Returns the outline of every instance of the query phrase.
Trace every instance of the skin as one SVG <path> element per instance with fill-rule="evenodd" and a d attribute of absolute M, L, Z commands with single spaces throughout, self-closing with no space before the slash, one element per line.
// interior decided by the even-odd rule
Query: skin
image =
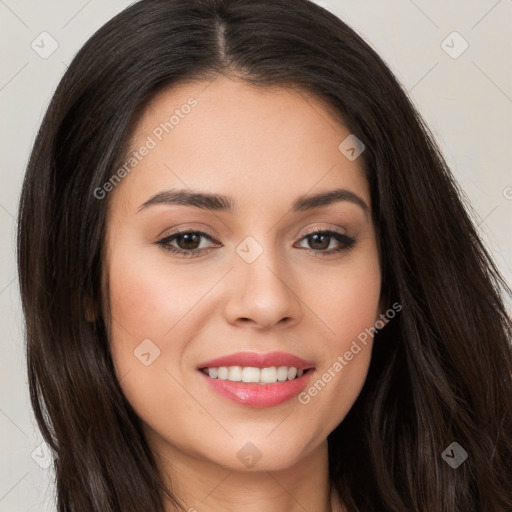
<path fill-rule="evenodd" d="M 129 153 L 141 147 L 156 127 L 193 96 L 198 103 L 109 194 L 104 283 L 109 302 L 112 355 L 123 392 L 143 422 L 147 437 L 158 463 L 188 511 L 317 511 L 344 510 L 337 496 L 329 494 L 327 437 L 349 412 L 366 379 L 371 353 L 371 341 L 305 405 L 295 398 L 274 407 L 255 408 L 231 402 L 208 388 L 195 368 L 200 362 L 241 351 L 265 352 L 284 351 L 314 362 L 317 378 L 329 369 L 364 329 L 374 325 L 385 308 L 380 303 L 381 277 L 376 233 L 371 218 L 371 197 L 360 158 L 350 162 L 337 148 L 350 133 L 323 102 L 306 93 L 282 88 L 257 88 L 235 78 L 220 77 L 211 82 L 182 84 L 161 92 L 153 98 L 134 127 Z M 231 196 L 237 212 L 208 211 L 185 205 L 153 205 L 139 211 L 139 207 L 158 192 L 176 187 Z M 348 200 L 301 212 L 290 211 L 297 197 L 341 188 L 350 190 L 367 204 L 368 212 Z M 170 253 L 156 243 L 179 227 L 203 231 L 213 238 L 196 238 L 196 246 L 179 238 L 170 243 L 174 248 L 205 248 L 199 257 L 189 258 Z M 313 254 L 310 249 L 325 250 L 344 246 L 331 236 L 323 246 L 305 235 L 313 228 L 334 229 L 357 239 L 352 248 L 327 256 Z M 248 236 L 254 238 L 264 251 L 249 265 L 235 249 Z M 146 367 L 133 353 L 146 338 L 160 350 L 160 355 Z M 250 469 L 241 462 L 236 454 L 250 441 L 262 456 Z"/>

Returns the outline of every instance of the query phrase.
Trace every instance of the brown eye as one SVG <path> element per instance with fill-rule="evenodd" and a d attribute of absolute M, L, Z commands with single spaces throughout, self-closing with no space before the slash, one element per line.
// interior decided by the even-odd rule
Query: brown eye
<path fill-rule="evenodd" d="M 307 242 L 307 247 L 302 247 L 317 255 L 329 255 L 347 250 L 355 245 L 356 240 L 343 233 L 332 230 L 317 230 L 307 234 L 301 239 Z M 178 231 L 158 241 L 157 244 L 162 246 L 167 251 L 186 257 L 194 257 L 200 255 L 212 247 L 201 247 L 201 242 L 203 238 L 213 243 L 213 238 L 204 232 L 187 230 L 189 231 Z M 334 240 L 335 244 L 334 248 L 329 248 Z"/>
<path fill-rule="evenodd" d="M 323 250 L 328 249 L 332 236 L 325 234 L 316 233 L 308 236 L 309 244 L 310 247 L 315 250 Z"/>
<path fill-rule="evenodd" d="M 209 241 L 213 241 L 212 237 L 205 233 L 200 231 L 193 231 L 189 230 L 187 231 L 178 231 L 158 241 L 157 244 L 161 246 L 166 250 L 170 252 L 184 256 L 191 257 L 198 256 L 211 247 L 200 247 L 202 239 L 205 239 Z"/>
<path fill-rule="evenodd" d="M 200 243 L 201 236 L 196 233 L 186 233 L 175 236 L 175 239 L 177 244 L 180 249 L 187 250 L 193 250 L 197 249 Z"/>
<path fill-rule="evenodd" d="M 302 239 L 306 241 L 307 245 L 306 249 L 308 249 L 316 255 L 329 255 L 343 251 L 348 250 L 354 246 L 357 240 L 343 233 L 332 230 L 327 230 L 316 230 L 305 235 Z M 329 249 L 329 247 L 333 240 L 339 246 Z"/>

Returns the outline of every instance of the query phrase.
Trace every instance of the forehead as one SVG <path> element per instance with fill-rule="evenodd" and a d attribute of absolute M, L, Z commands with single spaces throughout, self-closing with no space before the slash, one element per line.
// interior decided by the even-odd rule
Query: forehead
<path fill-rule="evenodd" d="M 340 144 L 350 135 L 349 129 L 343 125 L 339 114 L 326 102 L 304 91 L 280 87 L 257 87 L 240 80 L 222 77 L 210 82 L 190 82 L 163 89 L 153 97 L 139 116 L 131 137 L 125 160 L 133 164 L 122 188 L 131 189 L 130 197 L 139 199 L 166 188 L 177 187 L 211 191 L 236 196 L 246 202 L 250 199 L 261 206 L 276 195 L 302 195 L 315 188 L 322 189 L 344 186 L 352 187 L 369 202 L 367 186 L 361 159 L 352 161 L 346 158 L 339 149 Z M 133 155 L 140 152 L 135 162 Z"/>

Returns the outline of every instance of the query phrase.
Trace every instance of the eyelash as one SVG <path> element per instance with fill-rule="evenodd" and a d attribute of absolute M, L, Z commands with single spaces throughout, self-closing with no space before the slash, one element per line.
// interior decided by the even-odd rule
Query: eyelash
<path fill-rule="evenodd" d="M 316 234 L 322 234 L 330 236 L 336 239 L 341 245 L 339 248 L 326 251 L 320 251 L 312 249 L 305 249 L 309 252 L 321 256 L 327 256 L 344 251 L 348 251 L 355 245 L 357 241 L 356 239 L 338 231 L 326 229 L 315 229 L 305 234 L 301 239 L 302 240 Z M 207 234 L 201 231 L 186 229 L 178 230 L 170 235 L 156 242 L 159 245 L 165 250 L 174 254 L 178 254 L 184 257 L 195 257 L 200 256 L 202 252 L 209 249 L 199 249 L 189 250 L 177 249 L 169 244 L 181 235 L 192 234 L 198 234 L 212 241 L 214 239 Z"/>

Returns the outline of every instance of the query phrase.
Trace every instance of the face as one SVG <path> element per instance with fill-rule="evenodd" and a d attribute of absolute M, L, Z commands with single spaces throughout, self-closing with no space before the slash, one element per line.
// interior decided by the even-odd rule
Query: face
<path fill-rule="evenodd" d="M 116 371 L 125 395 L 141 419 L 151 444 L 165 458 L 180 457 L 242 471 L 283 469 L 292 466 L 325 445 L 328 434 L 343 420 L 365 383 L 373 341 L 367 330 L 378 321 L 381 277 L 375 230 L 371 218 L 370 192 L 360 158 L 348 158 L 338 147 L 351 133 L 332 117 L 327 105 L 309 95 L 285 89 L 256 88 L 238 80 L 220 78 L 213 82 L 182 85 L 155 95 L 138 122 L 132 138 L 125 172 L 119 171 L 120 182 L 103 188 L 109 204 L 105 265 L 106 290 L 110 304 L 111 348 Z"/>

